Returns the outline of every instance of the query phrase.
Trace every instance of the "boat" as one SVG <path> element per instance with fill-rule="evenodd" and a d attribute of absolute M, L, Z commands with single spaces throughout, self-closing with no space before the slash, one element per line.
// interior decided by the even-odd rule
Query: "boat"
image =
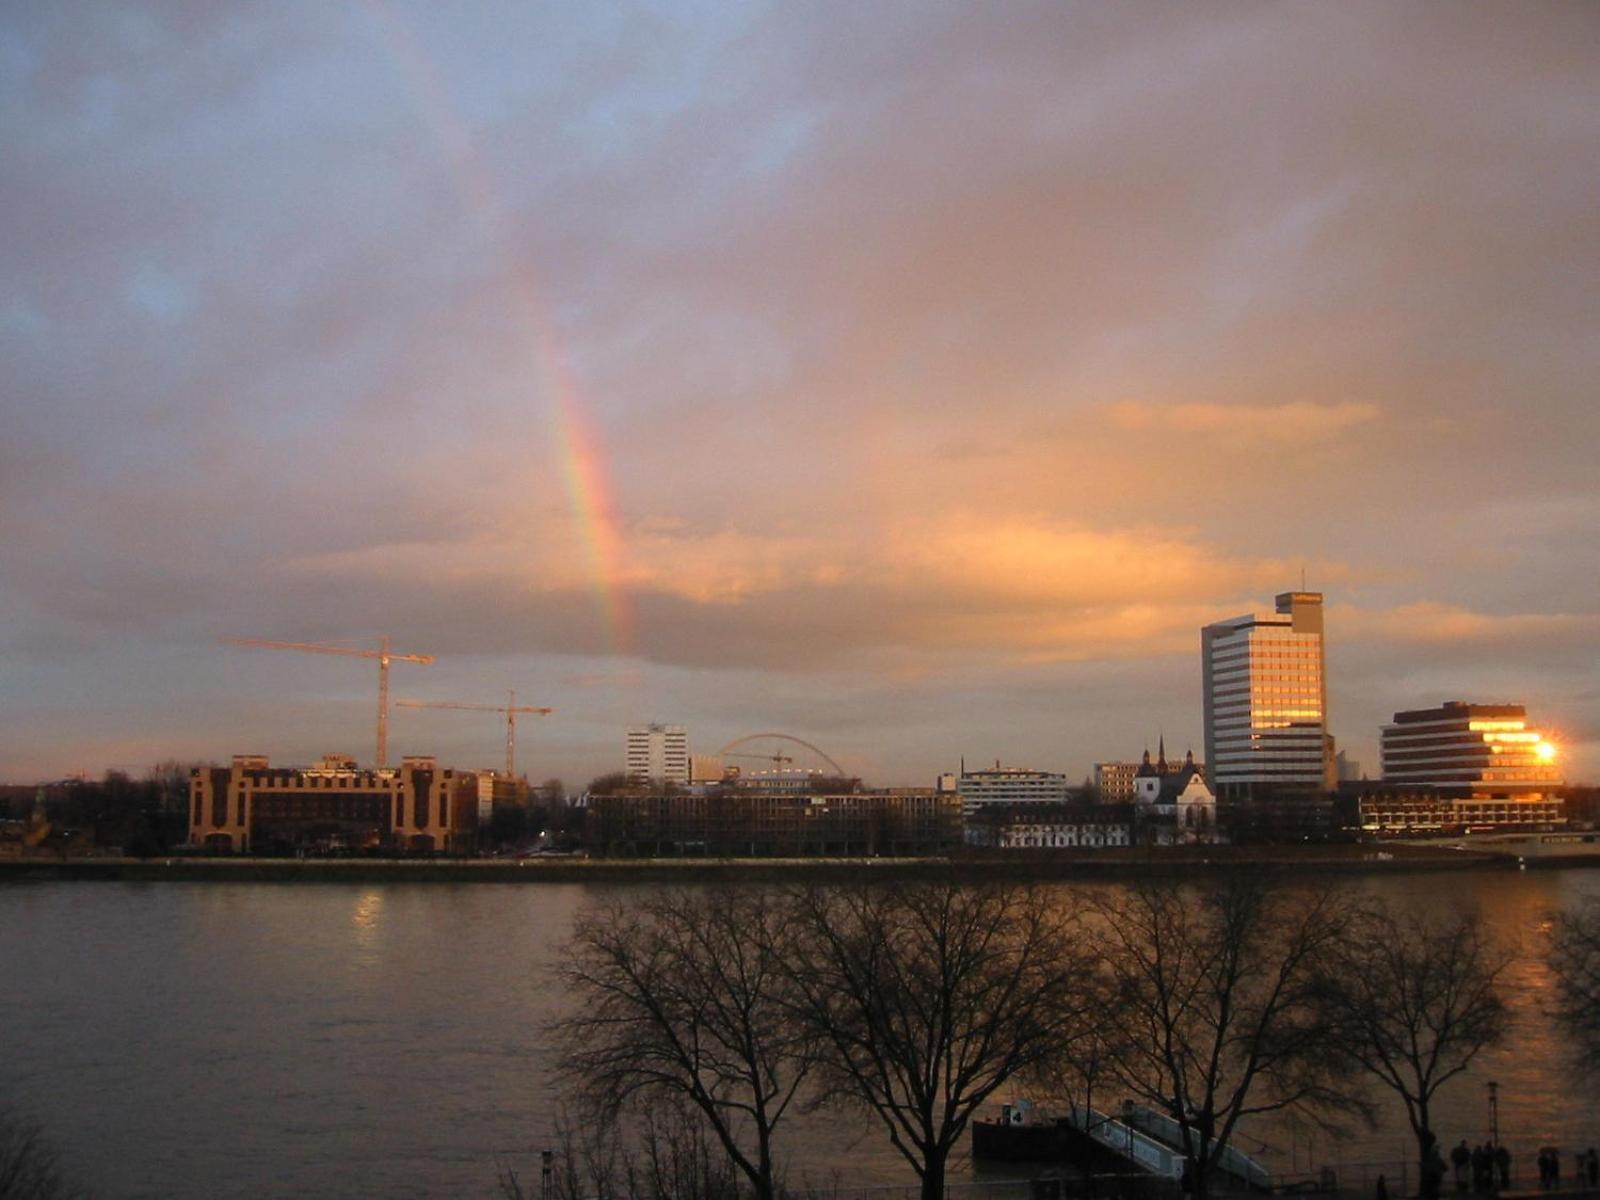
<path fill-rule="evenodd" d="M 1026 1098 L 1002 1104 L 999 1120 L 974 1120 L 972 1124 L 972 1155 L 974 1159 L 1017 1162 L 1065 1162 L 1071 1158 L 1075 1131 L 1067 1117 L 1050 1117 L 1040 1111 Z"/>

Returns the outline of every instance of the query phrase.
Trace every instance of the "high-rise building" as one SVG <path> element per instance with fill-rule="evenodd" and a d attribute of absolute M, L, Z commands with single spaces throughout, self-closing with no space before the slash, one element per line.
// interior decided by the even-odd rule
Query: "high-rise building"
<path fill-rule="evenodd" d="M 1380 734 L 1384 785 L 1430 789 L 1450 804 L 1456 823 L 1505 825 L 1540 824 L 1560 820 L 1561 806 L 1555 792 L 1562 782 L 1555 746 L 1538 730 L 1529 726 L 1524 705 L 1450 701 L 1436 708 L 1398 712 Z"/>
<path fill-rule="evenodd" d="M 1202 656 L 1205 751 L 1209 774 L 1219 799 L 1238 800 L 1331 790 L 1335 786 L 1333 740 L 1328 731 L 1322 593 L 1301 591 L 1278 594 L 1274 613 L 1246 615 L 1208 625 L 1202 629 Z"/>
<path fill-rule="evenodd" d="M 1068 780 L 1064 774 L 1017 768 L 1004 768 L 997 761 L 995 767 L 940 775 L 937 786 L 941 793 L 955 792 L 960 795 L 964 812 L 969 815 L 985 806 L 1029 804 L 1062 804 L 1067 800 Z"/>
<path fill-rule="evenodd" d="M 626 730 L 625 772 L 628 777 L 660 783 L 688 784 L 690 776 L 686 729 L 682 725 L 651 724 L 629 725 Z"/>

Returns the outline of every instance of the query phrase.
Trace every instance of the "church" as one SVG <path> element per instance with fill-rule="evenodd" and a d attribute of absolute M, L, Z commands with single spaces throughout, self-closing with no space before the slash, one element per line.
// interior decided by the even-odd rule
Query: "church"
<path fill-rule="evenodd" d="M 1181 766 L 1170 766 L 1165 757 L 1164 736 L 1159 742 L 1157 759 L 1153 763 L 1147 748 L 1135 777 L 1134 800 L 1139 840 L 1145 844 L 1164 845 L 1208 843 L 1216 840 L 1216 797 L 1207 784 L 1203 769 L 1195 763 L 1192 751 L 1187 752 Z"/>

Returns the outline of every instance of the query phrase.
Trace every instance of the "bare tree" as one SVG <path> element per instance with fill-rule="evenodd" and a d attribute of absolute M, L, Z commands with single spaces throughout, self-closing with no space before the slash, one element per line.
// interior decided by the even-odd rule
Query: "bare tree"
<path fill-rule="evenodd" d="M 963 886 L 952 881 L 806 890 L 795 895 L 793 916 L 805 951 L 791 960 L 801 1022 L 816 1040 L 824 1095 L 854 1102 L 879 1117 L 894 1147 L 917 1172 L 922 1200 L 939 1200 L 944 1195 L 946 1162 L 976 1110 L 1008 1081 L 1051 1063 L 1075 1039 L 1083 1022 L 1079 986 L 1087 973 L 1077 958 L 1073 922 L 1060 893 L 991 884 Z"/>
<path fill-rule="evenodd" d="M 782 967 L 791 950 L 781 908 L 767 891 L 719 887 L 700 893 L 670 892 L 632 906 L 620 904 L 579 917 L 572 944 L 572 962 L 563 972 L 578 1007 L 555 1027 L 564 1045 L 561 1069 L 603 1113 L 614 1114 L 636 1099 L 680 1099 L 694 1108 L 759 1200 L 772 1200 L 778 1194 L 774 1134 L 794 1102 L 810 1066 L 803 1044 L 792 1030 L 789 974 Z"/>
<path fill-rule="evenodd" d="M 56 1151 L 45 1138 L 40 1126 L 31 1118 L 6 1109 L 0 1109 L 0 1200 L 73 1200 L 86 1194 L 69 1181 L 60 1167 Z"/>
<path fill-rule="evenodd" d="M 1549 951 L 1549 963 L 1557 983 L 1557 1017 L 1575 1040 L 1580 1061 L 1591 1070 L 1600 1071 L 1600 898 L 1592 897 L 1581 905 L 1558 916 L 1554 921 Z"/>
<path fill-rule="evenodd" d="M 1491 942 L 1475 914 L 1438 920 L 1417 913 L 1399 914 L 1380 904 L 1361 915 L 1339 953 L 1331 961 L 1322 986 L 1337 1045 L 1350 1061 L 1400 1097 L 1417 1143 L 1424 1197 L 1437 1196 L 1439 1182 L 1438 1147 L 1429 1110 L 1437 1090 L 1467 1069 L 1479 1052 L 1504 1037 L 1509 1016 L 1498 985 L 1509 958 Z"/>
<path fill-rule="evenodd" d="M 1341 1085 L 1327 1051 L 1329 1027 L 1316 988 L 1324 962 L 1338 947 L 1350 923 L 1348 908 L 1330 893 L 1283 891 L 1257 875 L 1240 875 L 1210 890 L 1190 889 L 1169 881 L 1149 880 L 1098 898 L 1100 964 L 1115 998 L 1116 1038 L 1108 1054 L 1111 1071 L 1123 1088 L 1177 1123 L 1194 1195 L 1204 1198 L 1242 1119 L 1288 1110 L 1327 1123 L 1339 1107 L 1356 1102 Z"/>
<path fill-rule="evenodd" d="M 602 1114 L 597 1119 L 574 1121 L 564 1116 L 558 1120 L 548 1193 L 541 1183 L 537 1192 L 508 1167 L 498 1174 L 499 1192 L 507 1200 L 580 1200 L 739 1200 L 738 1172 L 712 1138 L 696 1112 L 680 1099 L 670 1099 L 644 1112 L 642 1128 L 631 1146 L 614 1120 Z"/>

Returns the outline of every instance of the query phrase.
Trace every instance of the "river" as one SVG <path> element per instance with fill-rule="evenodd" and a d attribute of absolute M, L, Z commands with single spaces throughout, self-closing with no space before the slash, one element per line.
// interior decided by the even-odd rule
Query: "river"
<path fill-rule="evenodd" d="M 497 1168 L 510 1165 L 526 1176 L 551 1138 L 559 1102 L 548 1073 L 552 1050 L 542 1029 L 565 1005 L 557 970 L 574 915 L 587 903 L 628 894 L 629 885 L 265 884 L 21 882 L 0 886 L 0 1100 L 33 1113 L 56 1143 L 72 1176 L 106 1198 L 495 1196 Z M 1487 1080 L 1500 1083 L 1500 1125 L 1526 1182 L 1537 1145 L 1600 1144 L 1600 1115 L 1581 1098 L 1594 1090 L 1574 1076 L 1542 1010 L 1550 979 L 1538 952 L 1547 915 L 1600 890 L 1600 870 L 1394 874 L 1346 882 L 1404 904 L 1476 905 L 1517 957 L 1507 978 L 1515 1013 L 1514 1035 L 1446 1089 L 1436 1122 L 1446 1143 L 1488 1136 Z M 861 1186 L 905 1182 L 909 1175 L 867 1120 L 823 1115 L 795 1124 L 785 1136 L 792 1176 Z M 1339 1144 L 1286 1130 L 1266 1130 L 1266 1155 L 1283 1169 L 1337 1162 L 1351 1180 L 1410 1155 L 1399 1111 L 1385 1107 L 1379 1130 Z"/>

